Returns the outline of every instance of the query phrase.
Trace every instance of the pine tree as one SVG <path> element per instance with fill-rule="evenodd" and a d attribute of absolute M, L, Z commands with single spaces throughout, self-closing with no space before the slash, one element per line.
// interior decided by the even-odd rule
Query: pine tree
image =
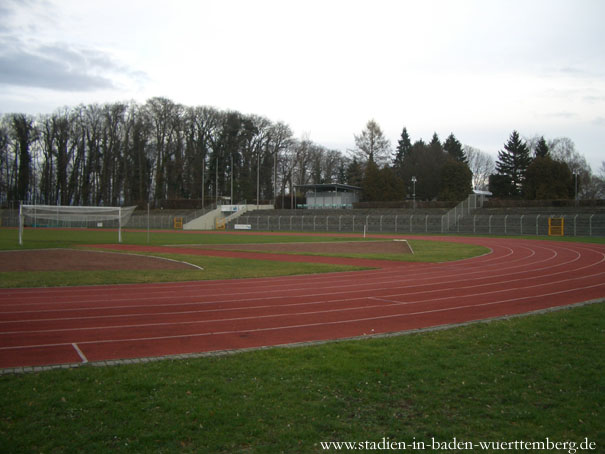
<path fill-rule="evenodd" d="M 501 175 L 507 176 L 510 180 L 511 187 L 509 193 L 514 197 L 521 195 L 522 184 L 524 180 L 526 171 L 531 162 L 530 152 L 526 144 L 521 140 L 517 131 L 513 131 L 508 141 L 505 145 L 503 150 L 499 151 L 498 156 L 498 161 L 496 164 L 496 171 Z"/>
<path fill-rule="evenodd" d="M 379 169 L 373 160 L 369 160 L 366 165 L 362 183 L 363 193 L 363 197 L 365 201 L 377 201 L 381 200 L 382 190 L 382 183 Z"/>
<path fill-rule="evenodd" d="M 360 163 L 359 163 L 355 157 L 349 164 L 346 169 L 346 183 L 350 185 L 357 186 L 361 187 L 363 180 L 363 169 Z"/>
<path fill-rule="evenodd" d="M 466 163 L 467 159 L 463 150 L 462 144 L 457 140 L 452 132 L 448 137 L 443 145 L 443 149 L 455 160 L 459 162 Z"/>
<path fill-rule="evenodd" d="M 441 177 L 439 197 L 440 200 L 456 201 L 460 201 L 466 198 L 472 191 L 472 174 L 467 164 L 465 163 L 450 159 L 443 166 L 441 173 Z"/>
<path fill-rule="evenodd" d="M 549 157 L 549 148 L 543 136 L 539 139 L 539 140 L 536 146 L 535 152 L 535 156 L 544 158 Z"/>
<path fill-rule="evenodd" d="M 408 157 L 412 148 L 412 144 L 408 133 L 406 128 L 404 127 L 396 149 L 396 155 L 393 162 L 393 167 L 398 169 L 402 169 L 404 164 L 405 159 Z"/>
<path fill-rule="evenodd" d="M 574 195 L 574 181 L 572 173 L 567 164 L 563 162 L 557 162 L 548 157 L 536 157 L 526 171 L 526 177 L 523 186 L 524 197 L 531 200 L 564 199 L 571 199 Z"/>
<path fill-rule="evenodd" d="M 436 151 L 443 151 L 443 148 L 438 136 L 436 132 L 434 132 L 434 133 L 431 140 L 428 145 L 429 150 Z"/>

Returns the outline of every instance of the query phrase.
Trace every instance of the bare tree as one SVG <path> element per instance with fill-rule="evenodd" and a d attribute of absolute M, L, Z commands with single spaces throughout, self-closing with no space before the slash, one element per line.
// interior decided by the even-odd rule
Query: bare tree
<path fill-rule="evenodd" d="M 273 177 L 272 182 L 273 184 L 272 189 L 274 204 L 278 192 L 277 188 L 278 180 L 278 162 L 280 153 L 287 149 L 293 139 L 293 134 L 289 126 L 281 122 L 279 122 L 270 128 L 270 140 L 268 146 L 273 159 Z"/>
<path fill-rule="evenodd" d="M 553 160 L 566 163 L 574 175 L 574 179 L 577 178 L 578 198 L 594 198 L 595 194 L 595 190 L 592 184 L 593 175 L 590 166 L 583 155 L 576 151 L 574 142 L 570 138 L 564 137 L 548 140 L 548 147 L 550 151 L 550 155 Z"/>
<path fill-rule="evenodd" d="M 10 165 L 9 146 L 10 142 L 8 125 L 6 123 L 6 117 L 2 117 L 0 120 L 0 204 L 5 204 L 8 200 L 8 192 L 10 177 Z"/>
<path fill-rule="evenodd" d="M 471 146 L 465 144 L 464 151 L 468 161 L 468 165 L 473 175 L 472 183 L 474 188 L 480 190 L 487 190 L 489 182 L 489 176 L 495 172 L 495 166 L 493 158 L 489 154 Z"/>
<path fill-rule="evenodd" d="M 374 120 L 370 120 L 360 135 L 354 135 L 356 148 L 353 151 L 355 157 L 361 162 L 371 161 L 375 163 L 380 167 L 390 161 L 389 152 L 390 154 L 390 142 L 385 137 L 378 123 Z"/>

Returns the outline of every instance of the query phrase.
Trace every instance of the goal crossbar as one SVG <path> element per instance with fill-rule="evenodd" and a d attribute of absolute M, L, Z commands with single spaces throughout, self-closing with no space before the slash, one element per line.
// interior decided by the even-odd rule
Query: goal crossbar
<path fill-rule="evenodd" d="M 122 243 L 122 226 L 127 224 L 136 206 L 122 207 L 69 206 L 51 205 L 27 205 L 21 204 L 19 212 L 19 244 L 23 245 L 23 230 L 26 220 L 37 226 L 39 222 L 43 222 L 59 226 L 63 223 L 78 223 L 82 225 L 97 224 L 106 221 L 117 221 L 118 225 L 118 242 Z"/>

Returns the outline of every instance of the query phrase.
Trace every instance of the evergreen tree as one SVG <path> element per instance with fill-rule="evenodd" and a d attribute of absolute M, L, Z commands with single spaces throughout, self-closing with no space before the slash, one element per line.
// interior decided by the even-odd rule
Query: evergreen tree
<path fill-rule="evenodd" d="M 412 144 L 406 128 L 404 127 L 396 149 L 396 155 L 393 162 L 393 166 L 397 169 L 402 169 L 404 164 L 405 159 L 409 156 L 412 148 Z"/>
<path fill-rule="evenodd" d="M 566 163 L 555 161 L 548 157 L 536 157 L 527 169 L 523 187 L 524 198 L 532 200 L 569 199 L 574 197 L 574 179 L 571 171 Z"/>
<path fill-rule="evenodd" d="M 392 168 L 388 166 L 384 166 L 380 171 L 381 182 L 382 184 L 381 193 L 381 200 L 386 201 L 391 201 L 404 200 L 406 195 L 406 190 L 404 181 L 398 176 Z"/>
<path fill-rule="evenodd" d="M 385 166 L 381 169 L 371 160 L 366 165 L 364 177 L 362 185 L 363 191 L 363 197 L 365 201 L 390 201 L 403 200 L 406 194 L 404 181 L 396 175 L 392 168 Z"/>
<path fill-rule="evenodd" d="M 381 178 L 379 168 L 373 160 L 369 160 L 366 165 L 362 183 L 363 193 L 363 199 L 366 201 L 377 201 L 381 200 L 382 192 Z"/>
<path fill-rule="evenodd" d="M 538 158 L 539 157 L 544 158 L 549 157 L 549 148 L 543 136 L 539 139 L 539 140 L 536 146 L 535 152 L 535 156 Z"/>
<path fill-rule="evenodd" d="M 439 196 L 439 200 L 454 201 L 460 201 L 464 199 L 470 194 L 472 193 L 472 174 L 467 164 L 450 158 L 443 166 L 441 172 L 441 180 Z"/>
<path fill-rule="evenodd" d="M 429 150 L 434 151 L 443 151 L 443 148 L 438 136 L 436 132 L 434 132 L 434 133 L 431 140 L 428 145 Z"/>
<path fill-rule="evenodd" d="M 444 151 L 446 151 L 455 161 L 466 163 L 467 161 L 462 145 L 455 137 L 453 133 L 451 133 L 446 140 L 443 146 Z"/>
<path fill-rule="evenodd" d="M 489 176 L 489 190 L 495 198 L 509 198 L 513 196 L 512 191 L 513 186 L 510 177 L 507 175 L 497 174 L 493 174 Z"/>
<path fill-rule="evenodd" d="M 363 180 L 363 169 L 360 163 L 359 163 L 355 157 L 346 168 L 346 183 L 350 185 L 361 187 Z"/>
<path fill-rule="evenodd" d="M 515 197 L 520 195 L 526 171 L 531 162 L 530 152 L 526 144 L 521 140 L 518 131 L 513 131 L 508 141 L 505 145 L 503 150 L 499 151 L 498 156 L 498 160 L 496 167 L 498 174 L 509 177 L 511 186 L 509 192 L 511 196 Z"/>

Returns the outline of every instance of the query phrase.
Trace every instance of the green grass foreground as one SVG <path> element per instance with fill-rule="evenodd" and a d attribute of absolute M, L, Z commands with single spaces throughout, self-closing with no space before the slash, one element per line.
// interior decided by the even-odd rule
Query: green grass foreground
<path fill-rule="evenodd" d="M 407 443 L 406 452 L 458 452 L 450 450 L 413 450 L 410 445 L 415 441 L 430 443 L 432 437 L 442 442 L 459 441 L 564 441 L 580 443 L 587 438 L 597 449 L 577 452 L 603 452 L 605 441 L 603 406 L 605 402 L 605 304 L 601 303 L 567 310 L 446 330 L 395 337 L 338 342 L 308 347 L 263 350 L 223 356 L 96 368 L 88 365 L 80 368 L 0 377 L 0 445 L 6 453 L 109 453 L 323 453 L 321 442 L 333 441 L 379 442 L 383 439 Z"/>

